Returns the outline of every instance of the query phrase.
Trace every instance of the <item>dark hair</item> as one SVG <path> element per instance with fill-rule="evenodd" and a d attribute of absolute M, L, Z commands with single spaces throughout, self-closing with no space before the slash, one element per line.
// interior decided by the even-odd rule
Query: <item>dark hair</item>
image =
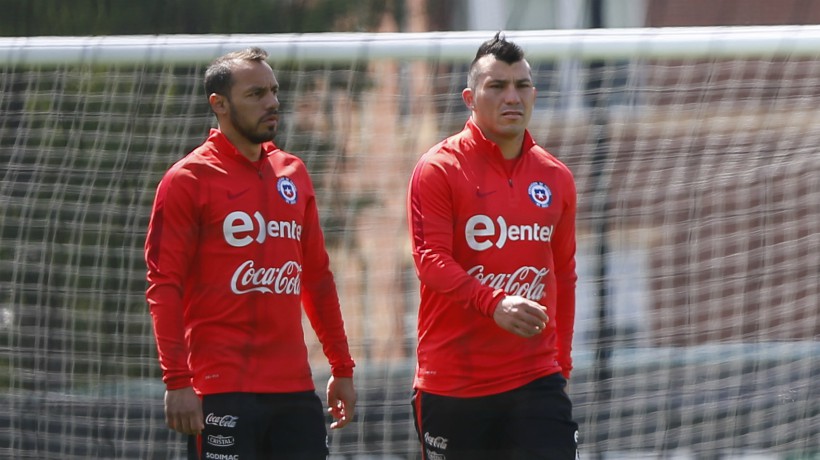
<path fill-rule="evenodd" d="M 258 47 L 251 47 L 246 49 L 232 52 L 219 57 L 212 62 L 205 71 L 204 83 L 207 96 L 214 93 L 222 95 L 228 96 L 232 85 L 232 74 L 233 66 L 236 61 L 241 61 L 264 62 L 268 57 L 268 53 L 264 50 Z"/>
<path fill-rule="evenodd" d="M 477 74 L 476 63 L 485 56 L 490 55 L 494 56 L 495 58 L 508 64 L 512 64 L 524 59 L 524 52 L 522 48 L 516 44 L 507 40 L 500 30 L 493 38 L 486 41 L 478 48 L 476 55 L 470 66 L 468 74 L 468 87 L 473 88 Z"/>

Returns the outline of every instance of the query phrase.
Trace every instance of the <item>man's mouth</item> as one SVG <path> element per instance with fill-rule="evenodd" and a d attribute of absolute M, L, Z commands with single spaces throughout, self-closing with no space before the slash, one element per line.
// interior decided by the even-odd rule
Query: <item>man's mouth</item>
<path fill-rule="evenodd" d="M 506 118 L 515 118 L 524 116 L 522 111 L 509 110 L 501 112 L 501 115 Z"/>

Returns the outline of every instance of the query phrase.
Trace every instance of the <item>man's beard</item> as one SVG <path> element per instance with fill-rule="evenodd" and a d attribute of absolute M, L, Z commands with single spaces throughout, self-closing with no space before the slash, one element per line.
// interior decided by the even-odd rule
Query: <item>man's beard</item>
<path fill-rule="evenodd" d="M 259 132 L 249 129 L 239 121 L 232 110 L 230 116 L 233 125 L 238 133 L 254 144 L 259 144 L 274 140 L 276 133 L 276 127 L 268 131 Z"/>

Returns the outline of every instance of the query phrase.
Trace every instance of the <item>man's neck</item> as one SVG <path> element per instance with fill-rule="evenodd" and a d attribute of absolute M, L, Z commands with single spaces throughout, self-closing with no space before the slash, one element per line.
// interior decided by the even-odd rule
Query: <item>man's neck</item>
<path fill-rule="evenodd" d="M 243 136 L 232 130 L 222 130 L 223 133 L 227 138 L 245 158 L 252 162 L 258 161 L 261 157 L 262 147 L 261 149 L 261 144 L 255 144 L 250 142 Z"/>
<path fill-rule="evenodd" d="M 514 138 L 496 138 L 485 135 L 485 137 L 496 144 L 499 148 L 504 158 L 508 160 L 514 159 L 520 156 L 524 138 L 523 134 Z"/>
<path fill-rule="evenodd" d="M 475 117 L 472 118 L 473 122 L 485 138 L 498 146 L 504 158 L 508 160 L 514 159 L 521 155 L 525 133 L 523 132 L 516 136 L 512 137 L 494 135 L 491 131 L 485 129 L 475 121 Z"/>

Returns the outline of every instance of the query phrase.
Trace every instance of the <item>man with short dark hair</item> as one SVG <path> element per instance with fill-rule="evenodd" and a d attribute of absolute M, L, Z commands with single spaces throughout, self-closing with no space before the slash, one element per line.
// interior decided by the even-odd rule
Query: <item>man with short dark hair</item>
<path fill-rule="evenodd" d="M 328 411 L 336 420 L 330 428 L 341 428 L 353 419 L 356 397 L 352 379 L 354 363 L 349 351 L 334 280 L 320 225 L 313 185 L 302 161 L 272 144 L 279 123 L 279 86 L 263 49 L 251 48 L 217 58 L 205 71 L 205 88 L 218 124 L 205 142 L 168 169 L 158 186 L 145 245 L 149 284 L 146 295 L 150 307 L 164 383 L 166 421 L 170 428 L 190 436 L 189 459 L 326 459 L 328 453 L 324 411 L 314 388 L 302 327 L 302 307 L 319 339 L 332 369 L 327 388 Z"/>

